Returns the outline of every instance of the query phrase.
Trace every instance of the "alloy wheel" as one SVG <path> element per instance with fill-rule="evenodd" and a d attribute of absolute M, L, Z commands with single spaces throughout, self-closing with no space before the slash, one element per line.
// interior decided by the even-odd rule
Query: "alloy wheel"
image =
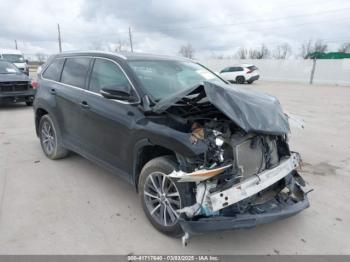
<path fill-rule="evenodd" d="M 46 153 L 46 154 L 50 155 L 54 152 L 56 144 L 55 134 L 53 129 L 51 125 L 48 121 L 45 121 L 42 126 L 41 133 L 41 138 L 43 147 Z"/>
<path fill-rule="evenodd" d="M 159 224 L 163 226 L 172 226 L 178 222 L 179 214 L 175 211 L 181 208 L 181 201 L 179 192 L 174 182 L 169 179 L 166 175 L 160 172 L 154 172 L 149 175 L 146 179 L 144 187 L 144 198 L 146 206 L 150 214 L 155 221 Z"/>

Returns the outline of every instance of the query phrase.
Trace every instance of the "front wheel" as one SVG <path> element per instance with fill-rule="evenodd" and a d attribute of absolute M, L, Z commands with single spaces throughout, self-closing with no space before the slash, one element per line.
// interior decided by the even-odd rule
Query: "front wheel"
<path fill-rule="evenodd" d="M 193 189 L 191 187 L 190 183 L 178 183 L 169 177 L 167 175 L 177 168 L 177 165 L 173 158 L 169 156 L 155 158 L 148 162 L 143 168 L 140 175 L 139 184 L 139 193 L 144 212 L 149 220 L 156 229 L 165 234 L 174 237 L 179 237 L 183 235 L 183 231 L 179 223 L 179 215 L 177 210 L 194 203 Z"/>
<path fill-rule="evenodd" d="M 239 84 L 244 84 L 245 80 L 246 79 L 242 76 L 238 76 L 236 79 L 236 82 Z"/>

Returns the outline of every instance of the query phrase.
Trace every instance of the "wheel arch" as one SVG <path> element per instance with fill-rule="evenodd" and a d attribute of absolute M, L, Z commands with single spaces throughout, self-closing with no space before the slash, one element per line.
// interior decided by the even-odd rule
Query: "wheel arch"
<path fill-rule="evenodd" d="M 39 136 L 39 125 L 41 117 L 47 114 L 49 114 L 49 112 L 43 108 L 38 108 L 37 110 L 36 108 L 35 115 L 35 125 L 36 135 Z"/>
<path fill-rule="evenodd" d="M 241 77 L 245 80 L 243 81 L 246 81 L 246 77 L 243 75 L 239 75 L 237 76 L 236 76 L 235 80 L 238 81 L 236 80 Z"/>
<path fill-rule="evenodd" d="M 136 144 L 135 148 L 133 166 L 133 176 L 132 180 L 134 184 L 136 190 L 138 193 L 138 182 L 140 173 L 144 165 L 151 160 L 157 157 L 166 156 L 171 155 L 169 156 L 174 156 L 175 159 L 177 154 L 173 151 L 163 146 L 153 144 L 147 139 L 143 139 Z"/>

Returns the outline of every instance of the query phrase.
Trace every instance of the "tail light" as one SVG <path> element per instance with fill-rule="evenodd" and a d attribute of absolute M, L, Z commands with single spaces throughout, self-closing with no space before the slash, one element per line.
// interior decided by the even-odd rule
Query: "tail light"
<path fill-rule="evenodd" d="M 31 85 L 33 89 L 37 89 L 39 87 L 39 83 L 38 83 L 37 79 L 32 79 L 31 84 Z"/>

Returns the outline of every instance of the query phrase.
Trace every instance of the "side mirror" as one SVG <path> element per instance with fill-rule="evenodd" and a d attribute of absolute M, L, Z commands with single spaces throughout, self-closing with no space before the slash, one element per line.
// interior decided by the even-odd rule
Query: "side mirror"
<path fill-rule="evenodd" d="M 100 94 L 104 97 L 108 99 L 115 99 L 119 100 L 128 101 L 132 100 L 133 96 L 132 96 L 130 88 L 126 86 L 121 85 L 119 86 L 113 86 L 103 87 L 100 92 Z"/>

